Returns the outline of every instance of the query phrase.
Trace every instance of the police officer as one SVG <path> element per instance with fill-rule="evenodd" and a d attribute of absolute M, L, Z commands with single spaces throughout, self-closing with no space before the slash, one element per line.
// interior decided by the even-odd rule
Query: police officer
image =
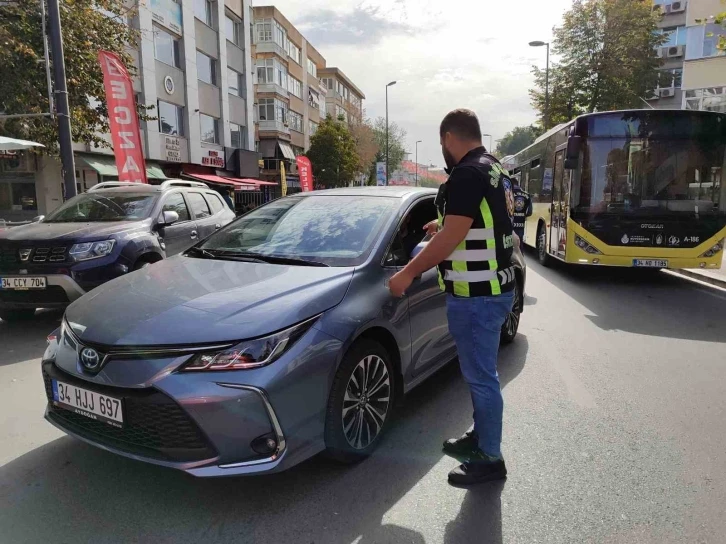
<path fill-rule="evenodd" d="M 448 326 L 456 343 L 462 373 L 469 386 L 474 407 L 474 428 L 459 438 L 444 442 L 444 452 L 465 462 L 449 473 L 449 481 L 454 484 L 465 485 L 506 478 L 506 468 L 501 452 L 503 401 L 496 367 L 501 328 L 513 304 L 514 276 L 511 269 L 511 260 L 514 243 L 512 226 L 513 200 L 511 179 L 501 165 L 482 145 L 480 125 L 475 113 L 460 108 L 446 115 L 439 128 L 443 154 L 450 172 L 447 182 L 442 184 L 436 201 L 439 220 L 426 226 L 428 231 L 435 234 L 429 243 L 405 268 L 390 279 L 389 286 L 393 296 L 402 296 L 416 277 L 438 264 L 440 286 L 447 294 Z"/>
<path fill-rule="evenodd" d="M 514 231 L 520 239 L 522 241 L 524 241 L 524 237 L 526 218 L 532 215 L 532 203 L 530 195 L 522 189 L 519 183 L 519 179 L 515 176 L 513 180 L 514 181 L 513 190 L 514 209 L 512 221 Z"/>

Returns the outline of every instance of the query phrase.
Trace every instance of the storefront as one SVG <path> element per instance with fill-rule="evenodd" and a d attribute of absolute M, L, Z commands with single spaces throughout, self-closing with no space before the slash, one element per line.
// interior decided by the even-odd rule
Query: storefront
<path fill-rule="evenodd" d="M 38 203 L 35 174 L 37 167 L 36 155 L 25 151 L 13 152 L 0 152 L 0 220 L 14 222 L 31 220 L 38 215 Z"/>

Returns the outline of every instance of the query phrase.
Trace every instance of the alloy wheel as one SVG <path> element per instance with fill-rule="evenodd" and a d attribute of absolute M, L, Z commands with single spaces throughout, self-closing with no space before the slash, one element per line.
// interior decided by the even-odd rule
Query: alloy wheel
<path fill-rule="evenodd" d="M 391 395 L 391 381 L 387 366 L 381 358 L 375 355 L 369 355 L 358 363 L 351 374 L 346 387 L 342 411 L 343 432 L 349 445 L 356 450 L 362 450 L 368 447 L 378 436 L 388 415 Z"/>
<path fill-rule="evenodd" d="M 515 285 L 514 294 L 514 299 L 512 309 L 507 316 L 505 322 L 504 327 L 507 337 L 512 338 L 516 335 L 518 328 L 520 319 L 521 295 L 519 287 Z"/>

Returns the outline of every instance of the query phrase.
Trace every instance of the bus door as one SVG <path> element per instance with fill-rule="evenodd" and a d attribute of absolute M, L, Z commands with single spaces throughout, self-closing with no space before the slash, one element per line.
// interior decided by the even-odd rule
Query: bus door
<path fill-rule="evenodd" d="M 550 252 L 559 257 L 564 257 L 566 244 L 566 222 L 569 204 L 570 177 L 564 168 L 564 159 L 565 149 L 556 153 L 553 176 L 552 198 L 550 224 Z"/>

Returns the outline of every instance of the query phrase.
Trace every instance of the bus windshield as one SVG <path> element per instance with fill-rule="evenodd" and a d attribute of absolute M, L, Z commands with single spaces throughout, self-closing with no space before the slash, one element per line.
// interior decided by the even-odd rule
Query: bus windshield
<path fill-rule="evenodd" d="M 712 214 L 726 211 L 726 199 L 724 195 L 724 167 L 726 159 L 726 144 L 717 134 L 711 139 L 601 138 L 590 138 L 585 140 L 578 211 L 594 213 L 622 213 L 647 216 L 684 213 L 697 214 Z"/>

